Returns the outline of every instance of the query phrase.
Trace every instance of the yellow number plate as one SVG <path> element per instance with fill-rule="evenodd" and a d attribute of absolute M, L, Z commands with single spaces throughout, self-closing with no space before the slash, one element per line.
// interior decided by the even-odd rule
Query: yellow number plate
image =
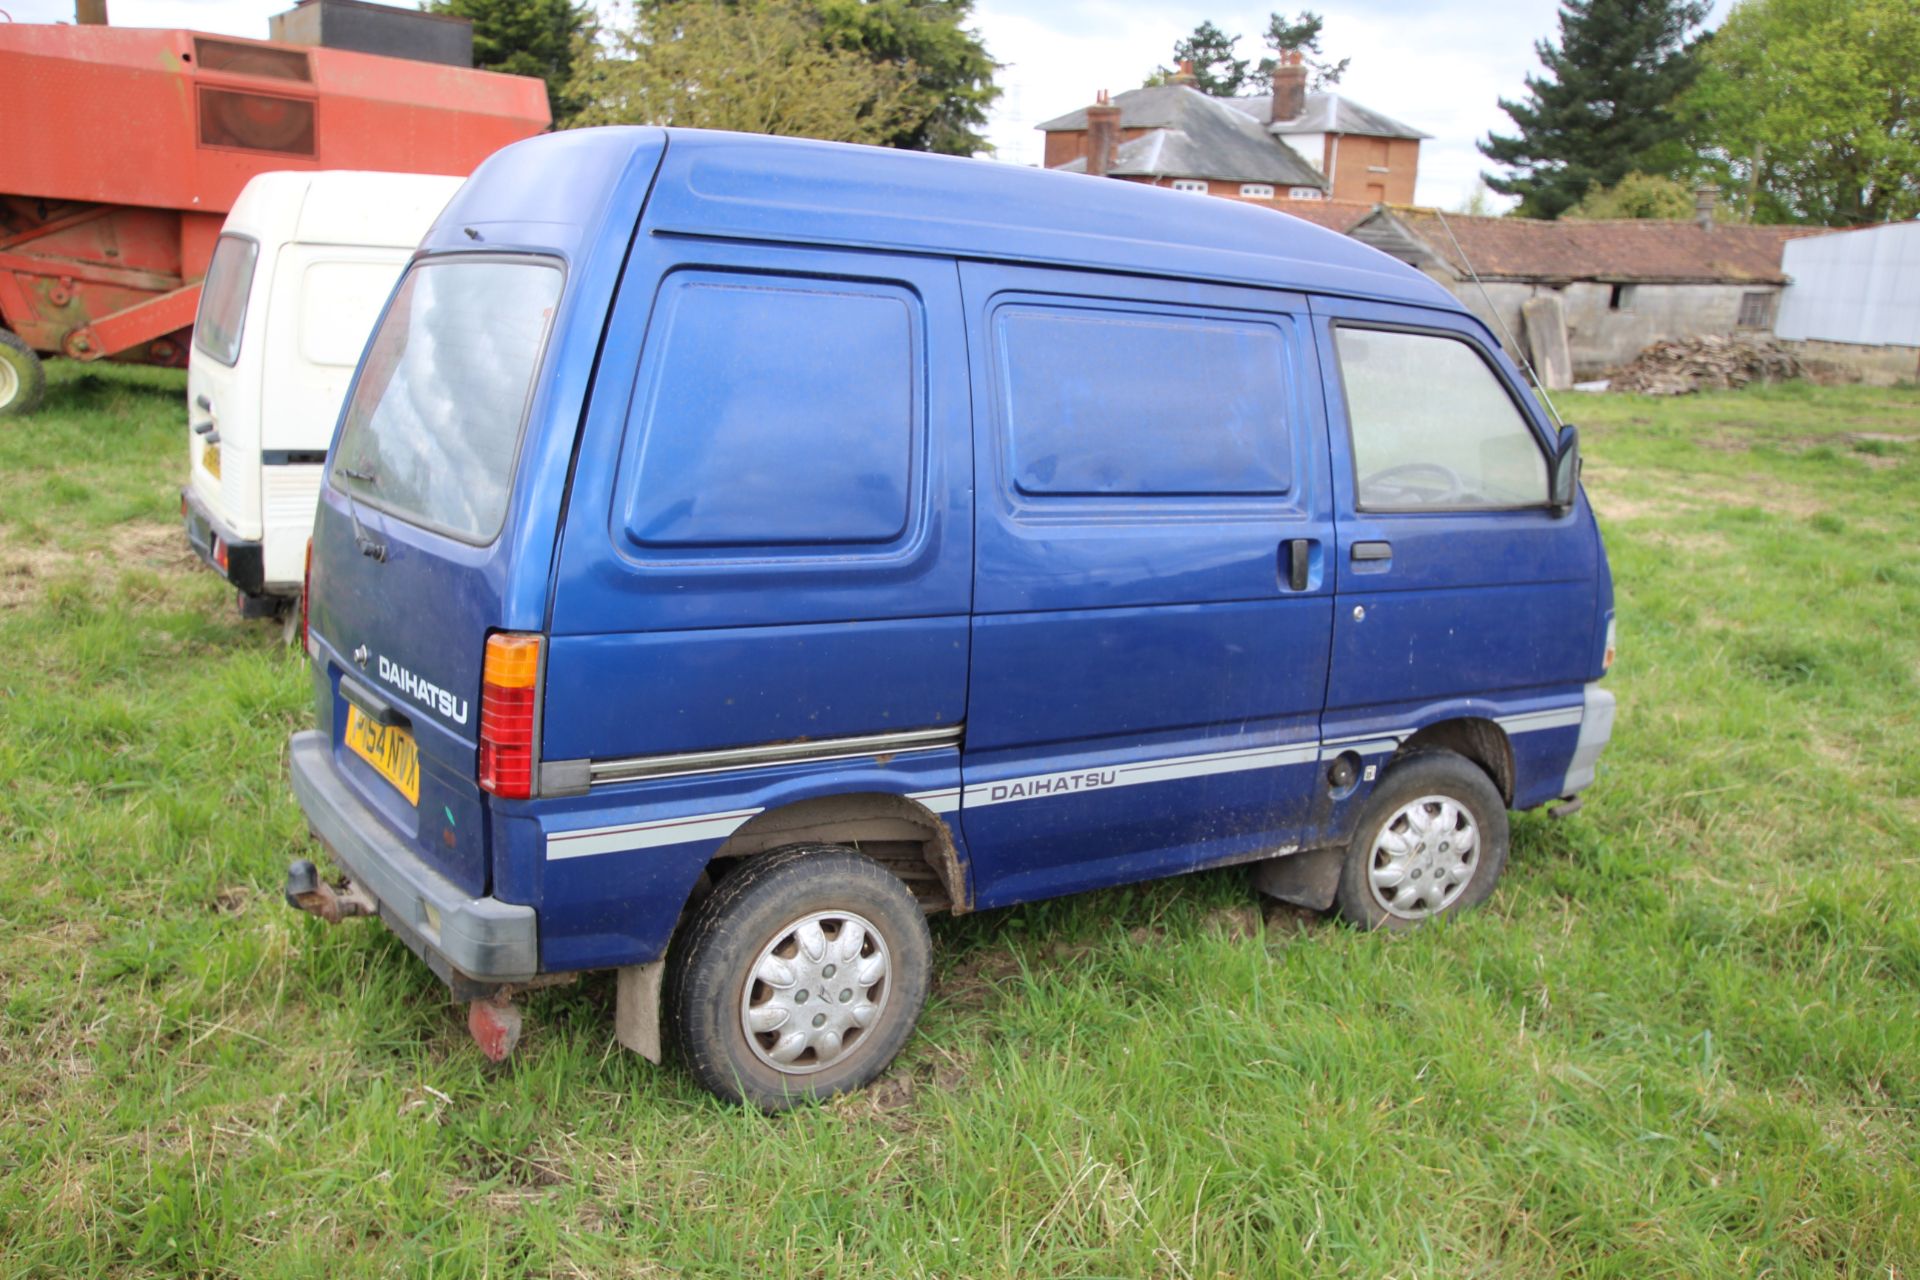
<path fill-rule="evenodd" d="M 407 798 L 411 804 L 417 805 L 419 797 L 419 772 L 417 743 L 407 731 L 398 727 L 380 725 L 355 706 L 349 705 L 345 737 L 346 745 L 369 764 Z"/>
<path fill-rule="evenodd" d="M 212 476 L 217 479 L 221 473 L 220 448 L 219 444 L 204 444 L 201 458 L 201 462 L 204 469 Z"/>

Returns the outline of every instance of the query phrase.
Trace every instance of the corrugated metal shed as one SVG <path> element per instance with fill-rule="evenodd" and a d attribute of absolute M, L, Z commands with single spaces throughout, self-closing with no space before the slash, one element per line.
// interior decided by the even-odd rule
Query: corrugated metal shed
<path fill-rule="evenodd" d="M 1793 340 L 1818 340 L 1871 345 L 1920 346 L 1920 223 L 1920 219 L 1787 242 L 1782 265 L 1791 282 L 1784 292 L 1775 329 L 1777 337 Z"/>

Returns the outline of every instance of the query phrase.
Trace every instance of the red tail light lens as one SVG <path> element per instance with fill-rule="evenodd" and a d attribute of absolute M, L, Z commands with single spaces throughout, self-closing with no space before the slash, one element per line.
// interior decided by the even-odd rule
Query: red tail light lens
<path fill-rule="evenodd" d="M 536 635 L 496 633 L 488 637 L 484 661 L 481 706 L 478 781 L 483 790 L 504 798 L 527 798 L 531 793 L 535 699 L 542 639 Z"/>
<path fill-rule="evenodd" d="M 306 542 L 302 589 L 299 601 L 299 633 L 301 649 L 311 657 L 315 655 L 309 637 L 309 603 L 311 592 L 312 564 L 312 538 Z"/>

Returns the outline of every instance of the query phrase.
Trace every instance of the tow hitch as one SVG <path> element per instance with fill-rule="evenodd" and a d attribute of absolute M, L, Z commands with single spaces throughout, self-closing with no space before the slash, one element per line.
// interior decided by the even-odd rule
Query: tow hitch
<path fill-rule="evenodd" d="M 364 915 L 377 915 L 377 903 L 356 885 L 346 881 L 338 890 L 322 880 L 314 863 L 305 859 L 298 859 L 289 864 L 284 897 L 290 906 L 318 917 L 334 925 L 347 918 Z"/>

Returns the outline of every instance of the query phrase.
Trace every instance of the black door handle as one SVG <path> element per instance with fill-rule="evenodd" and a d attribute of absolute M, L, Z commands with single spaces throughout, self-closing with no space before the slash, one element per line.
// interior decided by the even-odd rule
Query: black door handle
<path fill-rule="evenodd" d="M 1351 558 L 1354 562 L 1385 561 L 1391 559 L 1391 544 L 1384 541 L 1353 542 L 1351 549 Z"/>
<path fill-rule="evenodd" d="M 1281 544 L 1287 559 L 1287 581 L 1290 590 L 1298 592 L 1307 590 L 1309 583 L 1309 539 L 1291 539 Z"/>

